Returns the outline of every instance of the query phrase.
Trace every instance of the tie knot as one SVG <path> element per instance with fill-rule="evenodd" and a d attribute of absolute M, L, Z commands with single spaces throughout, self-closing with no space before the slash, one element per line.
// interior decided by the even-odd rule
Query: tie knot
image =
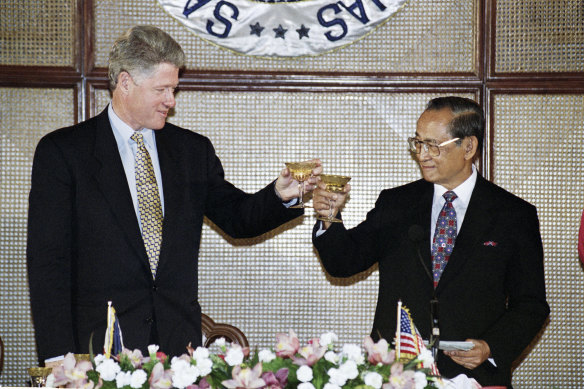
<path fill-rule="evenodd" d="M 447 191 L 447 192 L 443 194 L 444 199 L 445 197 L 446 202 L 451 202 L 458 197 L 457 196 L 454 191 Z"/>
<path fill-rule="evenodd" d="M 143 139 L 143 135 L 141 133 L 135 132 L 131 137 L 131 139 L 135 141 L 139 147 L 143 145 L 144 143 Z"/>

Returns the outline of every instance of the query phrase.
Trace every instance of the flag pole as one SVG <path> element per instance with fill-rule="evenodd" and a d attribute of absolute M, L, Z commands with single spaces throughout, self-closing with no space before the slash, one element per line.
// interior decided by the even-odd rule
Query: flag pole
<path fill-rule="evenodd" d="M 105 340 L 104 345 L 104 353 L 105 357 L 109 359 L 111 354 L 111 350 L 113 342 L 113 329 L 112 324 L 113 320 L 112 315 L 112 302 L 108 300 L 107 319 L 107 324 Z"/>
<path fill-rule="evenodd" d="M 401 332 L 401 311 L 402 303 L 401 298 L 400 300 L 398 300 L 397 312 L 397 316 L 396 337 L 396 360 L 400 361 L 400 354 Z"/>

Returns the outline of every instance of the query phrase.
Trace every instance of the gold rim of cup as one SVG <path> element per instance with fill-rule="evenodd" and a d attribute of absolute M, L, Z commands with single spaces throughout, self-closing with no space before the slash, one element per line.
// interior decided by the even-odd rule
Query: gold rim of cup
<path fill-rule="evenodd" d="M 30 367 L 32 368 L 28 368 L 28 372 L 29 376 L 34 377 L 40 377 L 45 378 L 50 374 L 52 373 L 52 368 L 48 367 Z"/>
<path fill-rule="evenodd" d="M 327 174 L 321 173 L 320 176 L 321 180 L 326 184 L 333 184 L 337 185 L 342 186 L 346 185 L 351 179 L 351 177 L 347 176 L 338 175 L 332 174 Z"/>

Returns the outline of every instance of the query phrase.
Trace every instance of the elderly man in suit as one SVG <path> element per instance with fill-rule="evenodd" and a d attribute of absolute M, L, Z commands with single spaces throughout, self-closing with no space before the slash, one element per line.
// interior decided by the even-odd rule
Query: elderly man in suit
<path fill-rule="evenodd" d="M 34 158 L 30 196 L 27 256 L 32 312 L 40 361 L 70 352 L 88 353 L 90 334 L 95 334 L 93 350 L 98 352 L 102 350 L 108 300 L 115 306 L 123 331 L 125 347 L 145 350 L 149 344 L 158 344 L 169 355 L 183 354 L 189 342 L 196 346 L 201 344 L 201 311 L 197 296 L 197 261 L 204 215 L 231 236 L 239 238 L 262 234 L 302 214 L 302 210 L 286 207 L 297 195 L 298 182 L 292 179 L 288 170 L 284 169 L 276 180 L 255 194 L 244 193 L 225 180 L 222 166 L 208 138 L 166 122 L 167 114 L 175 105 L 174 94 L 185 59 L 182 49 L 169 35 L 155 27 L 135 26 L 116 41 L 109 57 L 109 75 L 113 99 L 102 113 L 82 123 L 50 133 L 39 142 Z M 315 175 L 321 172 L 320 162 L 316 160 Z M 306 189 L 313 190 L 315 182 L 311 178 Z"/>
<path fill-rule="evenodd" d="M 396 308 L 399 298 L 409 308 L 416 325 L 423 337 L 429 340 L 433 327 L 438 328 L 442 340 L 472 342 L 474 347 L 468 351 L 439 351 L 437 355 L 439 372 L 447 378 L 462 374 L 473 377 L 483 385 L 511 385 L 511 365 L 539 331 L 549 313 L 544 284 L 543 251 L 536 208 L 481 177 L 473 164 L 482 146 L 484 123 L 482 110 L 474 101 L 457 97 L 446 97 L 431 100 L 417 122 L 415 137 L 408 139 L 410 149 L 418 162 L 424 179 L 383 191 L 364 222 L 348 231 L 343 224 L 323 222 L 316 225 L 313 240 L 325 268 L 333 277 L 348 277 L 379 263 L 379 294 L 372 332 L 373 338 L 393 339 L 395 334 Z M 341 194 L 327 193 L 322 183 L 313 194 L 313 205 L 323 217 L 329 214 L 329 200 L 333 201 L 333 214 L 344 204 L 349 187 Z M 438 301 L 438 316 L 431 307 L 431 300 Z"/>

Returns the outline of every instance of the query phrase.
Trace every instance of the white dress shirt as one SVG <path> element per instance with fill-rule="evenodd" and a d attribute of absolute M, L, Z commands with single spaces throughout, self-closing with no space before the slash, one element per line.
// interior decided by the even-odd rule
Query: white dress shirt
<path fill-rule="evenodd" d="M 453 206 L 456 212 L 457 218 L 457 233 L 460 231 L 470 199 L 476 183 L 477 177 L 477 172 L 475 166 L 472 164 L 472 174 L 461 184 L 452 190 L 458 197 L 453 201 Z M 431 226 L 430 245 L 432 245 L 438 217 L 446 201 L 442 195 L 449 190 L 438 184 L 434 184 L 434 194 L 432 207 Z"/>
<path fill-rule="evenodd" d="M 126 176 L 140 228 L 142 230 L 139 210 L 135 174 L 135 157 L 137 150 L 137 143 L 130 138 L 136 131 L 119 118 L 114 111 L 111 102 L 108 107 L 108 116 L 116 141 Z M 145 145 L 151 159 L 159 191 L 163 215 L 164 215 L 164 202 L 161 171 L 157 151 L 154 130 L 143 128 L 137 131 L 142 133 Z"/>

